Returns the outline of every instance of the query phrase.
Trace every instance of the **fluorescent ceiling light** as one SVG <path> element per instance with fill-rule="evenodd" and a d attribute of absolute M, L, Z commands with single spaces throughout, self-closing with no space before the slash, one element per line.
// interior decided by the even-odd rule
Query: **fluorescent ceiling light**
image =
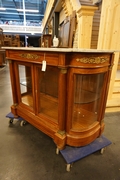
<path fill-rule="evenodd" d="M 0 7 L 0 10 L 6 10 L 6 8 Z"/>
<path fill-rule="evenodd" d="M 36 13 L 40 11 L 37 10 L 26 9 L 25 8 L 25 12 L 36 12 Z M 15 9 L 18 11 L 23 12 L 24 10 L 22 9 Z"/>

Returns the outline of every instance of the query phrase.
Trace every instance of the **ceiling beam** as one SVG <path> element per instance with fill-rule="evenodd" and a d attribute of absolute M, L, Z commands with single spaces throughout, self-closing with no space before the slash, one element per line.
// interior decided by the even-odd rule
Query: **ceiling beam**
<path fill-rule="evenodd" d="M 13 0 L 14 6 L 15 4 L 15 9 L 18 9 L 17 5 L 15 1 L 16 0 Z M 16 10 L 18 15 L 21 21 L 23 19 L 20 15 L 18 11 Z"/>

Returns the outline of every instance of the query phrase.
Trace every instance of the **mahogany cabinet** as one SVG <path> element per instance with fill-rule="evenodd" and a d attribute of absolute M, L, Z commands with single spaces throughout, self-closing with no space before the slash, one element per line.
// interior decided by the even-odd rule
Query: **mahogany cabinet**
<path fill-rule="evenodd" d="M 109 85 L 111 72 L 113 64 L 113 51 L 100 51 L 84 50 L 68 48 L 10 48 L 6 47 L 6 56 L 9 62 L 13 101 L 11 108 L 11 112 L 16 116 L 20 116 L 37 128 L 52 138 L 59 149 L 63 149 L 67 145 L 76 147 L 80 146 L 84 146 L 90 143 L 100 136 L 104 129 L 104 116 Z"/>

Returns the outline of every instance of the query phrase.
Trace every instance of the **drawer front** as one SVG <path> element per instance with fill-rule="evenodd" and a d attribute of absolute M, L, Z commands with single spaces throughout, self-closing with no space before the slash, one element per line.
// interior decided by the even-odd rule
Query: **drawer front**
<path fill-rule="evenodd" d="M 105 66 L 109 66 L 111 62 L 110 59 L 111 61 L 111 56 L 110 54 L 106 54 L 90 53 L 86 53 L 88 54 L 82 53 L 81 54 L 75 53 L 77 54 L 73 54 L 70 58 L 71 59 L 70 62 L 70 66 L 74 67 L 78 67 L 91 68 L 101 67 Z"/>
<path fill-rule="evenodd" d="M 8 50 L 7 53 L 7 59 L 9 59 L 19 61 L 29 62 L 34 63 L 41 64 L 43 60 L 46 60 L 46 63 L 49 65 L 53 65 L 57 66 L 58 64 L 59 59 L 59 55 L 56 53 L 52 54 L 54 53 L 48 52 L 47 53 L 45 52 L 46 53 L 42 52 L 32 51 L 33 52 L 27 51 L 16 51 Z"/>

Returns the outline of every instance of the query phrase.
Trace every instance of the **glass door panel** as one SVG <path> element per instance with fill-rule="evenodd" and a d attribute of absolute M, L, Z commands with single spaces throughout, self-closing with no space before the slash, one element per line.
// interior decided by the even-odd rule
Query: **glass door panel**
<path fill-rule="evenodd" d="M 53 118 L 53 121 L 58 121 L 58 79 L 59 69 L 57 67 L 47 66 L 47 68 L 45 72 L 41 71 L 41 67 L 38 68 L 38 78 L 39 90 L 38 88 L 39 96 L 38 103 L 39 108 L 38 110 L 41 115 L 41 113 L 43 114 L 52 118 Z"/>
<path fill-rule="evenodd" d="M 21 99 L 22 103 L 23 103 L 33 108 L 33 101 L 32 88 L 32 84 L 31 67 L 23 65 L 18 65 L 19 73 L 20 89 L 21 95 Z"/>
<path fill-rule="evenodd" d="M 101 101 L 103 84 L 104 80 L 104 75 L 106 74 L 102 73 L 104 74 L 86 74 L 88 75 L 76 74 L 74 76 L 74 98 L 73 96 L 74 102 L 73 106 L 72 121 L 72 128 L 75 129 L 84 129 L 87 127 L 88 127 L 94 123 L 98 119 L 100 102 Z"/>

